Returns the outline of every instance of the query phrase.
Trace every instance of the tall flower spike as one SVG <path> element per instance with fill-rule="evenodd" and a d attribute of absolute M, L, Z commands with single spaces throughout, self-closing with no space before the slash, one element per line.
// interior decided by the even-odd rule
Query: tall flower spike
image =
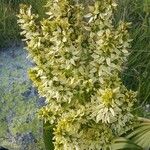
<path fill-rule="evenodd" d="M 29 70 L 29 75 L 34 84 L 38 89 L 40 95 L 46 98 L 46 104 L 40 111 L 39 116 L 46 122 L 48 122 L 54 126 L 54 140 L 55 150 L 86 150 L 90 149 L 94 150 L 103 149 L 106 144 L 110 144 L 113 138 L 118 136 L 126 131 L 126 129 L 131 127 L 134 120 L 134 117 L 131 112 L 135 101 L 136 101 L 136 93 L 127 89 L 123 84 L 119 76 L 123 69 L 123 65 L 127 59 L 129 54 L 128 50 L 130 47 L 130 40 L 127 30 L 128 24 L 121 21 L 117 28 L 113 24 L 113 13 L 117 6 L 114 0 L 98 0 L 87 2 L 88 1 L 62 0 L 49 0 L 47 6 L 47 17 L 41 21 L 39 23 L 35 14 L 31 14 L 31 9 L 24 6 L 21 8 L 18 22 L 21 27 L 26 38 L 27 48 L 36 66 Z"/>

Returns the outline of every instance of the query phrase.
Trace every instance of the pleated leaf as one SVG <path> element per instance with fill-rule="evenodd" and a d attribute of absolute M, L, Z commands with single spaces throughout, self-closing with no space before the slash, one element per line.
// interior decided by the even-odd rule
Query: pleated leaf
<path fill-rule="evenodd" d="M 136 128 L 135 129 L 135 130 L 128 135 L 127 138 L 130 139 L 135 143 L 140 146 L 144 149 L 150 149 L 150 123 L 141 123 L 141 125 Z"/>
<path fill-rule="evenodd" d="M 107 148 L 107 149 L 112 150 L 122 150 L 120 149 L 124 150 L 122 149 L 135 150 L 143 150 L 142 147 L 139 146 L 132 142 L 132 141 L 122 137 L 118 137 L 120 138 L 115 139 L 113 143 L 108 147 Z"/>

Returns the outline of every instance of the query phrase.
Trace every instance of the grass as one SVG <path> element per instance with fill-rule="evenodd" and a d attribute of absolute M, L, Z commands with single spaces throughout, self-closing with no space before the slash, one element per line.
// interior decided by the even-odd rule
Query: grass
<path fill-rule="evenodd" d="M 131 38 L 133 39 L 131 47 L 131 53 L 128 59 L 127 65 L 125 70 L 122 76 L 124 82 L 127 87 L 133 90 L 137 90 L 138 92 L 138 106 L 142 107 L 148 104 L 150 104 L 150 0 L 118 0 L 118 4 L 119 4 L 118 10 L 115 16 L 115 21 L 117 22 L 121 19 L 132 23 L 130 30 L 129 30 Z"/>
<path fill-rule="evenodd" d="M 19 30 L 17 25 L 16 24 L 16 19 L 15 12 L 11 7 L 10 5 L 5 4 L 2 2 L 0 2 L 0 47 L 4 47 L 3 46 L 8 44 L 9 42 L 13 40 L 15 41 L 19 35 L 19 31 L 18 33 Z"/>
<path fill-rule="evenodd" d="M 16 43 L 19 39 L 20 41 L 19 28 L 17 24 L 17 19 L 16 15 L 18 12 L 19 8 L 19 4 L 22 3 L 28 4 L 33 6 L 33 11 L 37 13 L 42 17 L 44 16 L 44 8 L 42 7 L 45 3 L 48 0 L 36 0 L 36 2 L 35 4 L 35 0 L 1 0 L 0 3 L 0 47 L 8 46 L 9 45 L 13 43 Z"/>

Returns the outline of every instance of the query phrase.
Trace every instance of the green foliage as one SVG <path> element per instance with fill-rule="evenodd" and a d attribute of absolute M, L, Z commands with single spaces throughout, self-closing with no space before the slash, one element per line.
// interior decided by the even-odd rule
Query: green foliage
<path fill-rule="evenodd" d="M 126 138 L 120 137 L 116 139 L 115 139 L 111 145 L 107 147 L 111 150 L 124 150 L 122 149 L 126 150 L 124 149 L 129 150 L 143 150 L 142 147 L 139 146 L 134 143 L 128 139 Z"/>
<path fill-rule="evenodd" d="M 35 1 L 33 0 L 1 0 L 0 3 L 0 47 L 8 46 L 8 45 L 12 44 L 13 41 L 15 43 L 20 40 L 19 32 L 19 28 L 17 24 L 17 19 L 16 14 L 18 13 L 19 5 L 19 4 L 23 3 L 30 4 L 33 6 L 35 13 L 36 11 L 39 15 L 40 13 L 41 19 L 44 15 L 44 8 L 40 6 L 43 5 L 44 5 L 47 0 L 37 0 L 35 4 Z"/>
<path fill-rule="evenodd" d="M 150 120 L 148 119 L 143 118 L 139 118 L 137 119 L 141 122 L 139 124 L 135 126 L 132 130 L 130 130 L 125 134 L 123 135 L 127 138 L 118 137 L 120 138 L 115 139 L 111 145 L 107 146 L 107 148 L 111 150 L 123 149 L 134 150 L 132 149 L 137 150 L 146 150 L 150 149 L 150 139 L 149 141 L 150 133 Z"/>
<path fill-rule="evenodd" d="M 84 0 L 80 3 L 70 0 L 53 1 L 49 0 L 47 6 L 48 10 L 46 18 L 40 21 L 37 15 L 31 13 L 31 8 L 24 5 L 21 6 L 18 22 L 22 29 L 21 34 L 25 36 L 25 40 L 27 45 L 27 49 L 36 66 L 32 68 L 29 72 L 30 77 L 35 85 L 38 89 L 40 95 L 46 98 L 47 105 L 40 110 L 39 114 L 42 119 L 55 127 L 53 129 L 55 150 L 84 149 L 103 149 L 107 144 L 111 144 L 114 138 L 121 135 L 134 126 L 135 117 L 132 113 L 134 103 L 136 100 L 136 93 L 126 88 L 121 81 L 120 74 L 123 70 L 123 65 L 127 59 L 129 49 L 131 40 L 130 40 L 127 29 L 129 24 L 120 22 L 116 28 L 113 24 L 113 13 L 117 5 L 113 0 L 97 1 L 86 4 Z"/>
<path fill-rule="evenodd" d="M 145 122 L 140 124 L 139 126 L 135 128 L 135 130 L 130 133 L 127 137 L 129 139 L 130 139 L 135 143 L 140 146 L 144 149 L 150 149 L 150 138 L 149 140 L 150 134 L 150 119 L 149 122 Z"/>
<path fill-rule="evenodd" d="M 11 6 L 3 3 L 4 2 L 0 1 L 0 47 L 4 47 L 2 46 L 7 45 L 10 41 L 14 40 L 15 41 L 19 35 L 18 32 L 19 32 L 18 27 L 16 24 L 16 19 L 15 12 Z"/>
<path fill-rule="evenodd" d="M 127 21 L 132 22 L 130 32 L 131 37 L 133 40 L 131 44 L 132 46 L 132 50 L 130 55 L 128 59 L 128 62 L 126 70 L 124 72 L 123 79 L 126 85 L 130 88 L 138 91 L 138 98 L 137 96 L 138 102 L 138 106 L 142 107 L 147 104 L 150 104 L 150 75 L 150 61 L 149 63 L 150 57 L 150 18 L 150 1 L 148 0 L 118 0 L 119 7 L 115 17 L 115 20 L 125 19 L 123 20 Z"/>

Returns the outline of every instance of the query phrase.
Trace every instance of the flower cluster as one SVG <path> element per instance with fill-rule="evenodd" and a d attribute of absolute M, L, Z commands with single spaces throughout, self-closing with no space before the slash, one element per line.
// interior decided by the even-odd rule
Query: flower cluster
<path fill-rule="evenodd" d="M 47 105 L 42 108 L 39 113 L 40 117 L 54 125 L 54 140 L 55 150 L 67 150 L 102 149 L 108 144 L 110 144 L 113 138 L 124 132 L 127 125 L 132 124 L 134 117 L 131 112 L 135 101 L 136 101 L 136 93 L 127 89 L 123 84 L 120 78 L 120 74 L 123 70 L 123 66 L 129 54 L 128 50 L 130 47 L 130 41 L 127 29 L 129 24 L 127 23 L 120 22 L 116 28 L 113 24 L 113 12 L 117 7 L 115 0 L 97 0 L 87 3 L 86 0 L 81 1 L 69 0 L 49 0 L 46 6 L 47 10 L 47 17 L 40 22 L 37 15 L 31 13 L 31 7 L 22 6 L 20 11 L 18 23 L 23 30 L 22 34 L 24 35 L 30 57 L 34 60 L 35 66 L 29 71 L 29 75 L 34 84 L 38 89 L 40 95 L 46 98 Z"/>

